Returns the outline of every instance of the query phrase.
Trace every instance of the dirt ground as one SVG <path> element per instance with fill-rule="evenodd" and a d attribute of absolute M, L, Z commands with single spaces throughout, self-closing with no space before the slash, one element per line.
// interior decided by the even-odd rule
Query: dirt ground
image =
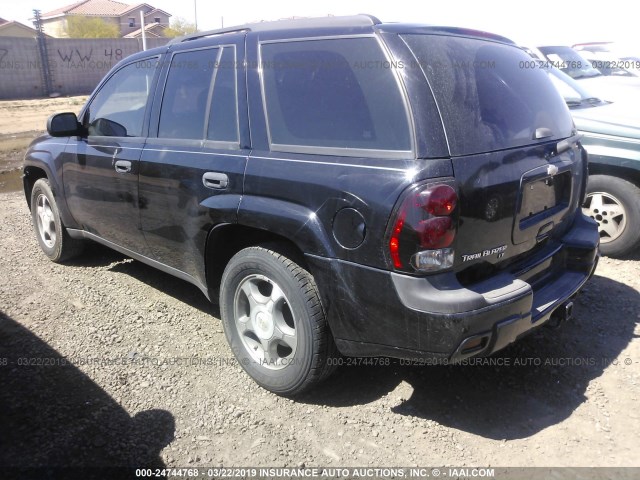
<path fill-rule="evenodd" d="M 0 466 L 80 465 L 101 467 L 118 465 L 184 467 L 193 466 L 394 466 L 597 467 L 640 466 L 640 252 L 625 260 L 602 259 L 596 273 L 575 304 L 575 318 L 556 329 L 543 328 L 489 360 L 458 366 L 408 366 L 392 360 L 388 365 L 344 365 L 322 385 L 294 401 L 278 397 L 257 387 L 234 361 L 226 343 L 216 307 L 209 304 L 197 288 L 93 243 L 82 257 L 67 265 L 52 264 L 39 250 L 23 194 L 17 190 L 0 194 Z M 79 109 L 79 104 L 64 104 L 46 106 L 52 110 Z M 25 128 L 36 130 L 39 120 Z"/>
<path fill-rule="evenodd" d="M 79 112 L 87 98 L 86 96 L 77 96 L 75 97 L 67 97 L 25 100 L 8 100 L 0 101 L 0 192 L 14 191 L 22 187 L 19 172 L 25 150 L 32 140 L 46 130 L 46 121 L 51 114 L 71 111 L 75 113 Z"/>

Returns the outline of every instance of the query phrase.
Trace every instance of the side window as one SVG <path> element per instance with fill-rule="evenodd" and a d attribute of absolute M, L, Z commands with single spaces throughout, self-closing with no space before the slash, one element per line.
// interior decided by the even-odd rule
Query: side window
<path fill-rule="evenodd" d="M 93 99 L 85 115 L 85 124 L 88 129 L 89 135 L 104 136 L 126 136 L 133 137 L 142 135 L 145 110 L 153 78 L 158 62 L 155 58 L 130 64 L 122 68 L 109 78 Z"/>
<path fill-rule="evenodd" d="M 208 127 L 207 138 L 214 141 L 239 142 L 237 100 L 237 88 L 236 84 L 237 72 L 237 68 L 235 54 L 235 48 L 232 46 L 225 46 L 220 60 L 218 64 L 215 76 Z"/>
<path fill-rule="evenodd" d="M 411 138 L 407 112 L 396 76 L 375 38 L 347 38 L 288 42 L 265 43 L 261 47 L 265 100 L 272 148 L 287 151 L 287 146 L 346 148 L 409 152 L 411 148 Z"/>
<path fill-rule="evenodd" d="M 173 55 L 164 91 L 158 133 L 158 137 L 188 139 L 204 139 L 205 115 L 215 63 L 219 52 L 219 48 L 201 50 L 184 52 Z"/>

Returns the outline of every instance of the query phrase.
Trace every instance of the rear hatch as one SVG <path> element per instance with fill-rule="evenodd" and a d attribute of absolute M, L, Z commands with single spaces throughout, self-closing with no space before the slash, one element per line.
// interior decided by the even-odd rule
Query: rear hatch
<path fill-rule="evenodd" d="M 432 89 L 446 133 L 455 177 L 458 186 L 460 219 L 456 236 L 454 268 L 459 271 L 473 265 L 495 265 L 517 257 L 521 257 L 567 230 L 577 210 L 585 173 L 586 160 L 578 143 L 572 119 L 563 99 L 542 70 L 519 48 L 498 41 L 460 36 L 411 34 L 402 36 L 418 61 Z"/>

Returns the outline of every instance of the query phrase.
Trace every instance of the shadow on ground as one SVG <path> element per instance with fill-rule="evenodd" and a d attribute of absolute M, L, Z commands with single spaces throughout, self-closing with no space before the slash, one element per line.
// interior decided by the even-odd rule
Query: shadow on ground
<path fill-rule="evenodd" d="M 390 366 L 344 366 L 318 388 L 296 399 L 300 402 L 340 407 L 367 404 L 392 392 L 402 382 L 407 382 L 414 392 L 393 409 L 393 413 L 433 420 L 440 424 L 488 438 L 510 440 L 528 437 L 569 417 L 586 399 L 586 391 L 590 381 L 598 377 L 608 368 L 629 368 L 619 356 L 633 338 L 640 308 L 640 294 L 632 288 L 608 278 L 595 275 L 575 302 L 574 318 L 556 329 L 545 326 L 494 356 L 473 365 L 441 366 L 408 366 L 392 359 Z M 218 316 L 217 307 L 212 307 L 196 287 L 138 262 L 130 261 L 119 255 L 120 261 L 111 266 L 112 270 L 125 273 L 200 310 Z M 103 258 L 111 265 L 114 253 L 105 253 Z"/>
<path fill-rule="evenodd" d="M 217 306 L 212 305 L 198 288 L 190 283 L 163 272 L 155 268 L 130 258 L 109 248 L 94 242 L 87 242 L 86 251 L 81 255 L 66 263 L 67 267 L 103 267 L 110 266 L 109 270 L 128 275 L 166 294 L 203 312 L 219 318 L 219 311 Z"/>
<path fill-rule="evenodd" d="M 600 376 L 606 368 L 634 368 L 624 365 L 624 358 L 616 358 L 635 336 L 634 331 L 640 306 L 640 295 L 634 289 L 605 277 L 594 276 L 576 303 L 575 318 L 555 329 L 544 327 L 508 348 L 481 362 L 490 362 L 494 365 L 402 366 L 392 359 L 392 366 L 343 366 L 321 386 L 298 399 L 305 403 L 334 406 L 349 406 L 370 403 L 391 392 L 403 381 L 409 384 L 414 392 L 392 409 L 397 415 L 408 415 L 435 421 L 440 424 L 488 438 L 513 440 L 530 436 L 569 417 L 586 399 L 586 390 L 590 381 Z M 609 308 L 611 298 L 616 298 L 615 308 Z"/>
<path fill-rule="evenodd" d="M 93 478 L 103 478 L 111 472 L 110 478 L 134 478 L 134 471 L 119 470 L 120 467 L 139 468 L 164 468 L 159 453 L 173 438 L 175 427 L 173 414 L 163 410 L 146 410 L 131 417 L 121 406 L 79 369 L 64 361 L 63 357 L 39 338 L 0 311 L 0 428 L 0 466 L 3 478 Z"/>

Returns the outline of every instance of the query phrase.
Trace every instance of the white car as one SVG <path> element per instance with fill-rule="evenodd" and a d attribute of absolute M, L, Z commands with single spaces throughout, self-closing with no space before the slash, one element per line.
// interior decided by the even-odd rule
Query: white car
<path fill-rule="evenodd" d="M 640 76 L 640 51 L 634 46 L 620 44 L 612 42 L 594 42 L 590 43 L 584 43 L 573 45 L 573 49 L 589 59 L 589 56 L 593 54 L 602 55 L 608 55 L 621 61 L 618 65 Z"/>
<path fill-rule="evenodd" d="M 600 98 L 604 100 L 618 102 L 630 102 L 640 105 L 640 77 L 632 76 L 604 75 L 590 63 L 588 59 L 570 47 L 566 46 L 542 46 L 529 50 L 548 66 L 558 68 Z"/>

